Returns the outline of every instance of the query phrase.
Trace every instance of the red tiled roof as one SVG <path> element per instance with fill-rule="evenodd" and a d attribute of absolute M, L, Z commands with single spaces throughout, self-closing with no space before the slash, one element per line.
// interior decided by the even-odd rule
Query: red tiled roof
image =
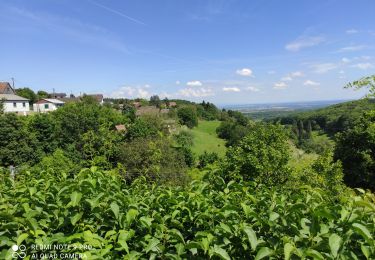
<path fill-rule="evenodd" d="M 0 82 L 0 94 L 14 94 L 14 91 L 10 84 L 7 82 Z M 5 93 L 8 88 L 10 88 L 11 89 L 13 93 Z"/>

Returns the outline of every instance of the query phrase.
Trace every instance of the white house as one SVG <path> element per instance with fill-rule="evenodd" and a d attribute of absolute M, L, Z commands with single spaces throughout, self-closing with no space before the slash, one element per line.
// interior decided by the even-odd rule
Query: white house
<path fill-rule="evenodd" d="M 53 111 L 57 109 L 65 104 L 66 103 L 62 101 L 57 99 L 50 99 L 46 98 L 48 99 L 42 99 L 37 102 L 33 105 L 33 109 L 35 112 L 39 112 L 43 113 L 44 112 L 48 112 Z"/>
<path fill-rule="evenodd" d="M 3 104 L 4 112 L 13 112 L 22 114 L 26 115 L 30 110 L 29 104 L 29 100 L 25 98 L 15 95 L 15 92 L 8 82 L 0 82 L 0 100 Z"/>
<path fill-rule="evenodd" d="M 29 100 L 25 98 L 12 94 L 0 94 L 0 99 L 3 104 L 4 108 L 4 112 L 13 112 L 20 113 L 26 115 L 30 110 L 29 104 Z"/>

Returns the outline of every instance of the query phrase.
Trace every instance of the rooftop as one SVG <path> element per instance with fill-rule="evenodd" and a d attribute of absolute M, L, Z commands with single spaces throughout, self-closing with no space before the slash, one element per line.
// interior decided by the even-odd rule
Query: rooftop
<path fill-rule="evenodd" d="M 0 94 L 0 100 L 3 99 L 7 100 L 8 101 L 29 101 L 29 100 L 20 96 L 12 94 Z"/>

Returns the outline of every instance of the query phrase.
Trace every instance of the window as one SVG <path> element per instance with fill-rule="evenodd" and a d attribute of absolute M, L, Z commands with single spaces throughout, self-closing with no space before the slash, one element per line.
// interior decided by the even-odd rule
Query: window
<path fill-rule="evenodd" d="M 26 107 L 26 103 L 24 101 L 23 103 L 23 107 L 25 108 Z"/>
<path fill-rule="evenodd" d="M 49 107 L 49 104 L 45 104 L 44 107 L 46 109 L 50 108 Z"/>
<path fill-rule="evenodd" d="M 13 104 L 14 109 L 15 108 L 17 107 L 17 103 L 15 101 Z"/>

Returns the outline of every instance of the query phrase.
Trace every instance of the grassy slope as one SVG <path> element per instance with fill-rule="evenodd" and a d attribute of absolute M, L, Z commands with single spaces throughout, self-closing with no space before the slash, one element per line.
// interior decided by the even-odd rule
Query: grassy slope
<path fill-rule="evenodd" d="M 194 136 L 194 145 L 192 149 L 195 154 L 199 156 L 201 154 L 205 151 L 211 152 L 215 152 L 219 154 L 219 156 L 224 156 L 226 151 L 225 142 L 223 139 L 218 138 L 216 132 L 216 128 L 220 125 L 220 121 L 200 121 L 197 127 L 193 129 L 189 130 Z"/>

